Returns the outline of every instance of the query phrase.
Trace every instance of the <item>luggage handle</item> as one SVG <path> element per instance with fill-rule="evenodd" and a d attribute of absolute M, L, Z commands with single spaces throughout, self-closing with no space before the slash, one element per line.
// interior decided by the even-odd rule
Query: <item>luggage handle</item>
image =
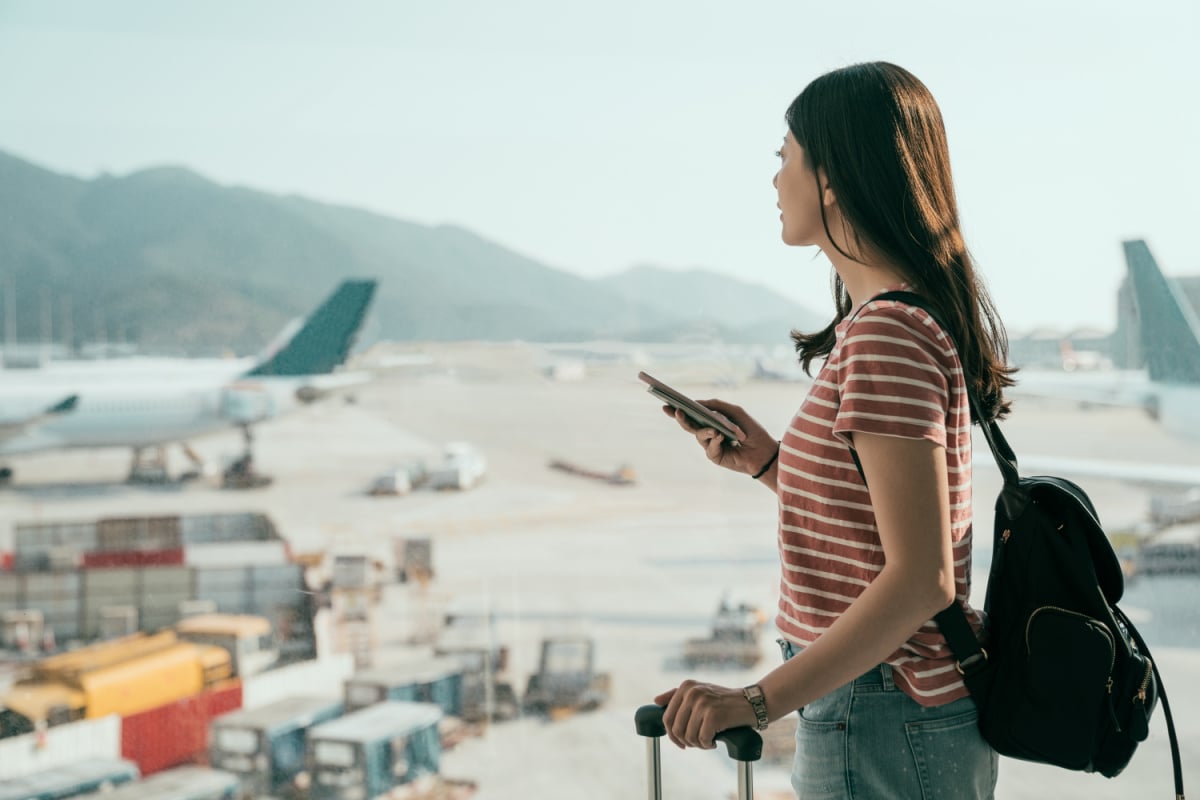
<path fill-rule="evenodd" d="M 748 800 L 753 796 L 752 763 L 760 759 L 762 754 L 762 739 L 759 733 L 750 727 L 742 726 L 719 732 L 713 739 L 724 743 L 729 757 L 739 762 L 738 777 L 738 797 L 742 800 Z M 648 775 L 649 795 L 650 800 L 662 800 L 660 739 L 667 733 L 662 719 L 665 707 L 651 704 L 639 707 L 635 713 L 635 725 L 638 735 L 647 738 Z"/>

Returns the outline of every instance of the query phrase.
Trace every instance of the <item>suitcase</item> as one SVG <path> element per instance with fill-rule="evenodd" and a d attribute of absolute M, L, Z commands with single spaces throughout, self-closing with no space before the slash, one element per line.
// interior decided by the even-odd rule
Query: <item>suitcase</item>
<path fill-rule="evenodd" d="M 738 762 L 738 800 L 751 800 L 753 796 L 752 764 L 762 757 L 762 739 L 758 732 L 749 727 L 739 727 L 718 733 L 714 740 L 725 743 L 728 755 Z M 635 726 L 639 735 L 647 738 L 647 747 L 649 800 L 662 800 L 660 749 L 660 740 L 666 733 L 663 717 L 664 707 L 656 705 L 647 705 L 639 708 L 635 714 Z"/>

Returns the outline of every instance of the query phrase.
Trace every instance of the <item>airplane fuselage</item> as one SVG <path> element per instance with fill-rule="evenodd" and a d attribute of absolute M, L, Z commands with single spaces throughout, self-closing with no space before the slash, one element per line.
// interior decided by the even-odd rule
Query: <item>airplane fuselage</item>
<path fill-rule="evenodd" d="M 56 449 L 116 447 L 147 447 L 167 444 L 240 425 L 260 422 L 286 412 L 298 404 L 296 393 L 303 382 L 294 379 L 274 378 L 218 383 L 178 383 L 171 385 L 130 382 L 117 386 L 108 381 L 78 388 L 79 401 L 71 412 L 49 418 L 0 440 L 0 455 L 16 455 Z M 57 402 L 75 389 L 47 387 L 0 392 L 0 420 L 21 419 Z"/>

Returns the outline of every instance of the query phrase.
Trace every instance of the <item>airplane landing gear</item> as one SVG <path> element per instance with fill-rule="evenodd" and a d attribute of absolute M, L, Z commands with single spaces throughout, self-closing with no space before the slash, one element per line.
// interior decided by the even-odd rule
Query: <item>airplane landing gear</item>
<path fill-rule="evenodd" d="M 170 482 L 170 478 L 165 447 L 158 446 L 149 448 L 134 448 L 127 482 L 133 484 L 164 484 Z"/>
<path fill-rule="evenodd" d="M 270 484 L 273 479 L 269 476 L 258 473 L 255 467 L 252 454 L 253 434 L 249 424 L 242 424 L 242 429 L 245 447 L 243 455 L 231 464 L 224 472 L 222 484 L 223 488 L 233 488 L 238 489 L 263 487 Z"/>

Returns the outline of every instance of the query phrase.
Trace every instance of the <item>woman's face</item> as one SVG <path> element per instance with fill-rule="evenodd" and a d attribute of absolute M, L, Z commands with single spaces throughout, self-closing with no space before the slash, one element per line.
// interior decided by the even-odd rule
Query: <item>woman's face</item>
<path fill-rule="evenodd" d="M 780 168 L 772 180 L 777 192 L 782 224 L 781 239 L 787 245 L 822 245 L 827 239 L 820 209 L 823 193 L 832 199 L 832 191 L 819 192 L 817 179 L 802 149 L 789 131 L 778 154 L 781 160 Z"/>

